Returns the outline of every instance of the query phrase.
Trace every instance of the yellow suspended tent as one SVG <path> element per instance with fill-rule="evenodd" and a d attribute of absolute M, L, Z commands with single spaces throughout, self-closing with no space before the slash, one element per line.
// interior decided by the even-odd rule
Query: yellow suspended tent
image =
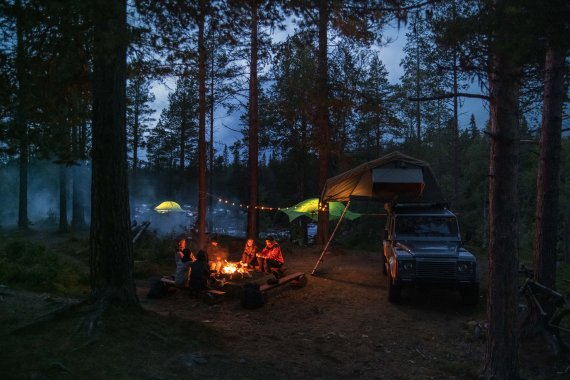
<path fill-rule="evenodd" d="M 164 201 L 154 208 L 155 211 L 162 214 L 173 212 L 185 212 L 178 203 L 177 203 L 173 201 Z"/>

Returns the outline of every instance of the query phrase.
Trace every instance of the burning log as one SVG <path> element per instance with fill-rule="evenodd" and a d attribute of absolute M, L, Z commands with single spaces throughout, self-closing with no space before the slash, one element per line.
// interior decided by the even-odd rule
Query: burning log
<path fill-rule="evenodd" d="M 245 277 L 252 278 L 248 264 L 243 262 L 228 262 L 226 259 L 224 266 L 221 268 L 220 273 L 229 277 L 230 281 L 234 275 L 240 275 L 243 279 Z"/>

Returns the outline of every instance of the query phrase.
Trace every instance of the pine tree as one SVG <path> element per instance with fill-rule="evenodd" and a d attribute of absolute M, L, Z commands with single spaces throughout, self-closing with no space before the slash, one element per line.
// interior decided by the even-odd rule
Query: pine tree
<path fill-rule="evenodd" d="M 90 279 L 93 297 L 103 306 L 112 303 L 128 306 L 139 305 L 133 275 L 133 251 L 130 233 L 130 218 L 127 177 L 126 130 L 125 116 L 126 112 L 126 62 L 127 38 L 126 1 L 100 0 L 93 3 L 94 27 L 94 36 L 93 135 L 92 162 L 92 217 L 90 237 Z"/>

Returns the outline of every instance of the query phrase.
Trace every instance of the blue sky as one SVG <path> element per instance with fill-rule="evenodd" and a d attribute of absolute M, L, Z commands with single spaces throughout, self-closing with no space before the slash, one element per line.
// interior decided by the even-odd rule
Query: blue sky
<path fill-rule="evenodd" d="M 400 63 L 403 56 L 403 48 L 406 42 L 406 26 L 401 25 L 400 30 L 395 25 L 387 27 L 384 34 L 393 41 L 379 50 L 381 58 L 387 69 L 390 83 L 394 84 L 398 83 L 403 73 Z M 225 109 L 218 109 L 215 114 L 214 131 L 214 139 L 217 143 L 222 143 L 228 146 L 243 136 L 241 134 L 230 129 L 240 130 L 239 114 L 227 115 Z M 463 104 L 460 109 L 459 122 L 459 128 L 465 128 L 468 124 L 471 114 L 474 114 L 477 124 L 481 129 L 485 124 L 489 117 L 489 113 L 488 108 L 483 100 L 475 99 L 461 99 Z M 156 83 L 153 89 L 156 99 L 151 108 L 156 109 L 155 119 L 158 120 L 161 112 L 168 104 L 168 94 L 175 89 L 175 79 L 170 79 L 162 83 Z M 293 28 L 286 29 L 288 30 L 276 32 L 273 38 L 276 41 L 283 41 L 288 35 L 293 33 Z M 478 86 L 474 85 L 469 91 L 475 93 L 480 93 Z M 218 144 L 217 149 L 221 149 Z M 231 129 L 224 127 L 225 125 Z"/>

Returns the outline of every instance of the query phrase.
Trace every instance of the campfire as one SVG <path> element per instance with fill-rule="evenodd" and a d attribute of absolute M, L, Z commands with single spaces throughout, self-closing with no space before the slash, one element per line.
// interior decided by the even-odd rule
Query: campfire
<path fill-rule="evenodd" d="M 235 274 L 235 276 L 240 275 L 242 279 L 244 276 L 251 277 L 248 267 L 247 263 L 239 262 L 229 262 L 226 260 L 223 266 L 220 271 L 220 274 L 224 275 L 232 279 Z"/>

